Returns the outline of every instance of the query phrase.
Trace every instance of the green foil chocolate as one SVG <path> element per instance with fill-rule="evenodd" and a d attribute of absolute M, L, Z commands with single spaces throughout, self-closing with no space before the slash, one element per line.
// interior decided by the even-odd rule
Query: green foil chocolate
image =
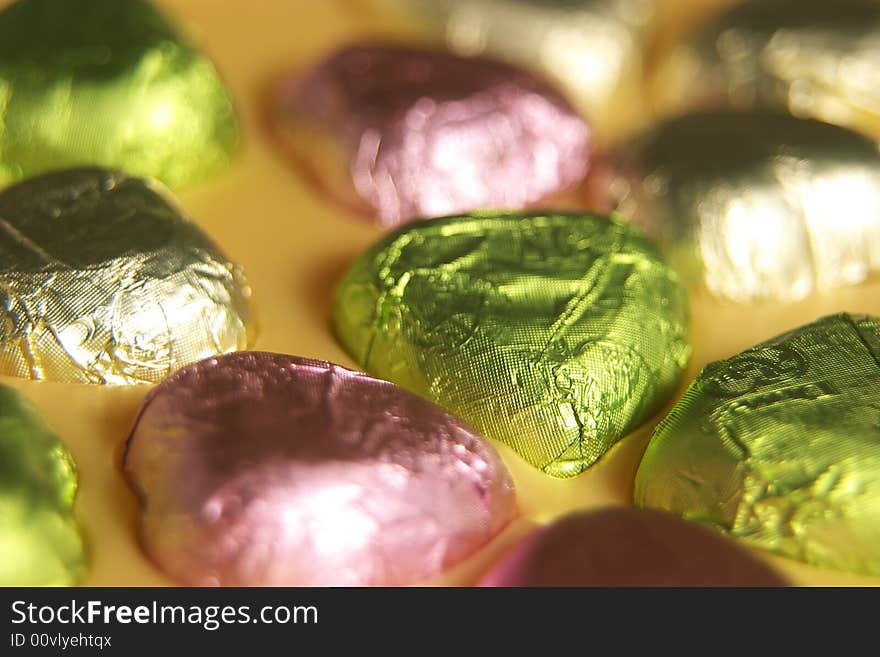
<path fill-rule="evenodd" d="M 585 470 L 617 441 L 653 413 L 670 396 L 689 357 L 687 298 L 676 276 L 649 242 L 632 228 L 603 217 L 589 215 L 484 213 L 418 222 L 389 235 L 360 257 L 337 287 L 333 319 L 338 338 L 363 368 L 443 405 L 477 428 L 483 435 L 505 442 L 529 463 L 554 477 L 571 477 Z"/>
<path fill-rule="evenodd" d="M 72 510 L 77 484 L 76 470 L 70 455 L 43 420 L 10 388 L 0 385 L 0 586 L 54 586 L 75 584 L 84 571 L 85 559 L 82 540 Z"/>
<path fill-rule="evenodd" d="M 154 177 L 174 187 L 209 175 L 227 162 L 238 138 L 233 106 L 211 62 L 194 50 L 167 19 L 145 0 L 18 0 L 0 12 L 0 181 L 16 179 L 49 170 L 82 165 L 97 165 L 123 169 L 135 175 Z"/>
<path fill-rule="evenodd" d="M 102 169 L 77 169 L 48 174 L 13 185 L 0 193 L 0 374 L 53 381 L 116 384 L 150 383 L 160 381 L 179 367 L 213 355 L 246 348 L 250 338 L 250 290 L 241 268 L 228 260 L 211 239 L 183 214 L 164 189 L 151 182 Z"/>
<path fill-rule="evenodd" d="M 639 506 L 663 509 L 715 527 L 754 546 L 817 565 L 880 576 L 880 406 L 877 393 L 880 382 L 880 318 L 841 314 L 827 317 L 777 337 L 730 358 L 707 365 L 656 430 L 637 473 L 634 499 Z"/>

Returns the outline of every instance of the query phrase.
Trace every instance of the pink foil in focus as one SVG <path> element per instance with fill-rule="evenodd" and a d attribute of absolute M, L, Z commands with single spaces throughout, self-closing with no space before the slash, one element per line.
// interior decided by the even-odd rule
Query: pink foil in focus
<path fill-rule="evenodd" d="M 515 499 L 511 477 L 492 447 L 448 412 L 389 383 L 328 363 L 269 353 L 238 352 L 206 360 L 184 368 L 158 386 L 145 401 L 127 444 L 123 469 L 142 500 L 141 540 L 146 552 L 167 574 L 188 585 L 272 586 L 411 585 L 443 571 L 480 549 L 515 516 Z"/>
<path fill-rule="evenodd" d="M 579 183 L 587 173 L 591 150 L 590 129 L 561 95 L 528 73 L 495 61 L 397 46 L 353 46 L 335 53 L 303 77 L 291 78 L 282 84 L 279 97 L 279 114 L 297 148 L 299 159 L 307 162 L 323 186 L 333 188 L 335 176 L 328 173 L 326 159 L 313 140 L 297 140 L 306 133 L 327 135 L 348 161 L 351 180 L 359 197 L 384 226 L 393 226 L 418 217 L 436 217 L 484 208 L 521 210 Z M 331 189 L 339 198 L 346 195 Z"/>
<path fill-rule="evenodd" d="M 782 575 L 730 539 L 711 529 L 663 512 L 633 508 L 612 508 L 596 511 L 574 513 L 535 531 L 516 545 L 484 576 L 478 585 L 488 587 L 579 586 L 788 586 Z"/>

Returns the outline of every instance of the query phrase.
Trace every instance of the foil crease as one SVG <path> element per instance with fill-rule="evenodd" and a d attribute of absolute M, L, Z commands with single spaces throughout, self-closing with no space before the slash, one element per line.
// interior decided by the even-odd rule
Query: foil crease
<path fill-rule="evenodd" d="M 233 105 L 211 61 L 197 52 L 168 20 L 145 0 L 17 0 L 0 11 L 0 182 L 13 181 L 51 170 L 81 166 L 100 166 L 122 169 L 134 175 L 157 178 L 173 188 L 203 179 L 228 164 L 237 141 L 238 128 Z"/>
<path fill-rule="evenodd" d="M 840 127 L 763 110 L 741 111 L 720 110 L 691 113 L 662 123 L 649 132 L 618 147 L 586 185 L 591 206 L 615 210 L 632 219 L 660 244 L 665 255 L 689 284 L 702 284 L 717 297 L 743 302 L 773 299 L 787 301 L 802 299 L 814 293 L 861 282 L 880 265 L 880 156 L 873 141 Z"/>
<path fill-rule="evenodd" d="M 533 71 L 556 83 L 589 119 L 603 139 L 629 129 L 642 119 L 642 88 L 644 81 L 644 49 L 655 14 L 654 4 L 649 0 L 364 0 L 378 14 L 391 14 L 440 38 L 450 50 L 466 56 L 492 56 Z"/>
<path fill-rule="evenodd" d="M 258 352 L 243 352 L 210 359 L 185 368 L 153 390 L 146 399 L 128 441 L 122 467 L 142 500 L 141 539 L 146 552 L 168 574 L 190 585 L 383 586 L 415 584 L 460 562 L 489 542 L 516 514 L 513 484 L 504 464 L 489 444 L 449 413 L 387 382 L 322 361 Z"/>
<path fill-rule="evenodd" d="M 707 365 L 654 433 L 636 476 L 635 504 L 666 510 L 712 526 L 751 545 L 820 566 L 874 575 L 880 574 L 880 445 L 877 440 L 878 412 L 876 392 L 880 377 L 880 318 L 841 314 L 827 317 L 764 342 L 729 359 Z"/>
<path fill-rule="evenodd" d="M 797 116 L 815 118 L 863 131 L 880 139 L 880 73 L 876 64 L 880 51 L 880 5 L 870 0 L 752 0 L 707 22 L 669 50 L 658 66 L 652 85 L 658 112 L 668 113 L 700 105 L 730 105 L 742 108 L 764 105 L 783 109 Z"/>
<path fill-rule="evenodd" d="M 11 186 L 0 194 L 0 374 L 55 381 L 112 384 L 150 383 L 159 381 L 183 365 L 219 353 L 246 348 L 249 340 L 249 288 L 241 268 L 229 261 L 196 225 L 184 217 L 163 189 L 150 182 L 99 169 L 82 169 L 52 173 Z"/>
<path fill-rule="evenodd" d="M 572 477 L 584 471 L 616 442 L 657 410 L 671 396 L 689 356 L 687 299 L 679 280 L 648 241 L 633 229 L 602 217 L 589 215 L 482 213 L 417 222 L 390 235 L 361 255 L 337 286 L 332 320 L 340 342 L 363 368 L 447 407 L 488 437 L 506 443 L 530 464 L 555 477 Z"/>
<path fill-rule="evenodd" d="M 83 541 L 72 510 L 77 489 L 77 472 L 71 456 L 41 417 L 11 388 L 0 386 L 0 586 L 67 586 L 76 584 L 85 571 L 86 563 Z"/>
<path fill-rule="evenodd" d="M 744 548 L 699 524 L 683 521 L 669 513 L 621 507 L 571 514 L 535 531 L 516 545 L 484 575 L 478 585 L 496 587 L 611 586 L 786 586 L 785 579 Z"/>
<path fill-rule="evenodd" d="M 448 53 L 397 46 L 364 45 L 347 47 L 333 54 L 302 76 L 296 75 L 283 81 L 278 92 L 277 124 L 296 158 L 325 191 L 351 207 L 374 217 L 382 226 L 393 226 L 418 217 L 442 216 L 484 207 L 522 209 L 572 187 L 585 177 L 590 154 L 590 130 L 563 98 L 546 84 L 521 71 L 493 61 L 461 58 Z"/>

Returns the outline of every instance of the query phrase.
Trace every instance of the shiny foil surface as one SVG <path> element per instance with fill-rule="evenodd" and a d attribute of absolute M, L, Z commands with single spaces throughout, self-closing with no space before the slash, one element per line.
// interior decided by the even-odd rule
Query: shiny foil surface
<path fill-rule="evenodd" d="M 202 361 L 177 372 L 148 395 L 128 441 L 123 468 L 142 500 L 141 538 L 145 551 L 164 571 L 182 583 L 194 585 L 383 586 L 415 584 L 460 562 L 490 541 L 516 515 L 513 481 L 492 446 L 449 413 L 387 382 L 322 361 L 258 352 L 240 352 Z"/>
<path fill-rule="evenodd" d="M 215 354 L 247 347 L 250 291 L 240 267 L 230 262 L 201 230 L 183 215 L 163 189 L 150 182 L 103 169 L 77 169 L 48 174 L 9 187 L 0 194 L 0 374 L 55 381 L 118 384 L 159 382 L 178 367 Z"/>
<path fill-rule="evenodd" d="M 439 38 L 452 51 L 468 56 L 490 55 L 534 71 L 556 83 L 597 128 L 602 137 L 614 134 L 644 120 L 643 103 L 644 45 L 656 9 L 650 0 L 361 0 L 364 4 L 380 15 L 393 15 Z"/>
<path fill-rule="evenodd" d="M 514 546 L 479 582 L 480 586 L 499 587 L 598 586 L 786 586 L 786 580 L 769 566 L 732 541 L 696 523 L 687 522 L 667 513 L 623 507 L 571 514 L 537 530 Z"/>
<path fill-rule="evenodd" d="M 753 0 L 707 22 L 669 50 L 658 66 L 652 85 L 659 111 L 667 113 L 689 106 L 712 104 L 745 107 L 764 105 L 784 109 L 798 116 L 815 118 L 865 131 L 875 138 L 880 138 L 880 71 L 876 64 L 880 51 L 880 4 L 869 0 Z"/>
<path fill-rule="evenodd" d="M 337 286 L 333 317 L 335 332 L 343 345 L 362 367 L 440 404 L 476 427 L 483 435 L 506 443 L 530 464 L 555 477 L 572 477 L 584 471 L 616 442 L 657 410 L 672 394 L 689 356 L 687 299 L 680 282 L 648 241 L 632 228 L 596 215 L 480 213 L 415 223 L 386 237 L 362 255 Z"/>
<path fill-rule="evenodd" d="M 85 570 L 86 561 L 82 538 L 72 511 L 77 488 L 77 472 L 71 456 L 42 418 L 11 388 L 0 386 L 0 586 L 64 586 L 76 584 Z"/>
<path fill-rule="evenodd" d="M 880 444 L 877 440 L 878 408 L 876 391 L 880 381 L 880 318 L 839 313 L 773 338 L 729 359 L 706 366 L 653 435 L 636 476 L 635 501 L 638 505 L 663 509 L 712 526 L 751 545 L 816 565 L 874 575 L 880 574 Z"/>
<path fill-rule="evenodd" d="M 382 226 L 393 226 L 418 217 L 439 216 L 486 207 L 520 210 L 579 183 L 586 173 L 590 154 L 590 130 L 563 98 L 548 85 L 514 67 L 483 59 L 467 59 L 443 52 L 388 45 L 356 45 L 335 52 L 304 75 L 296 75 L 282 82 L 278 93 L 277 122 L 294 155 L 310 176 L 335 198 L 375 218 Z"/>
<path fill-rule="evenodd" d="M 587 185 L 593 207 L 613 207 L 632 219 L 658 241 L 670 262 L 689 283 L 702 283 L 715 296 L 744 302 L 770 299 L 791 301 L 834 288 L 861 282 L 880 265 L 880 156 L 873 141 L 840 127 L 762 110 L 742 111 L 721 110 L 692 113 L 666 121 L 644 135 L 619 146 L 599 172 L 598 168 Z"/>
<path fill-rule="evenodd" d="M 163 14 L 143 0 L 18 0 L 0 11 L 0 183 L 60 168 L 89 165 L 119 168 L 132 174 L 157 178 L 174 187 L 204 178 L 227 164 L 237 140 L 237 126 L 232 103 L 211 62 L 197 52 Z"/>

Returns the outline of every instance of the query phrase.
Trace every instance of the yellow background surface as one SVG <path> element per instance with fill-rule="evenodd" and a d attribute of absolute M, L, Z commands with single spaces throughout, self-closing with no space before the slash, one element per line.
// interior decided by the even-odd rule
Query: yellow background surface
<path fill-rule="evenodd" d="M 329 302 L 332 286 L 356 255 L 380 236 L 379 230 L 325 201 L 296 174 L 275 145 L 267 126 L 265 111 L 272 85 L 280 74 L 303 68 L 334 47 L 363 35 L 373 27 L 344 0 L 165 0 L 161 2 L 214 60 L 232 90 L 242 122 L 242 144 L 234 164 L 217 178 L 178 195 L 183 207 L 221 246 L 232 259 L 244 265 L 253 288 L 259 332 L 254 348 L 329 360 L 351 367 L 355 366 L 335 341 L 329 329 Z M 120 388 L 66 385 L 5 379 L 6 383 L 20 390 L 45 416 L 73 453 L 81 474 L 77 511 L 87 537 L 91 568 L 83 584 L 98 586 L 173 585 L 140 551 L 137 539 L 137 502 L 119 471 L 120 450 L 147 387 Z M 573 480 L 553 480 L 528 466 L 502 445 L 497 446 L 515 478 L 523 516 L 483 551 L 432 584 L 470 584 L 498 555 L 533 525 L 570 510 L 629 503 L 636 466 L 657 418 L 623 441 L 590 471 Z M 731 355 L 777 333 L 835 311 L 880 313 L 880 279 L 794 305 L 733 305 L 714 302 L 698 291 L 692 294 L 692 343 L 695 351 L 686 381 L 706 362 Z M 880 580 L 814 568 L 758 552 L 799 584 L 880 584 Z M 699 0 L 672 0 L 670 16 L 686 14 L 685 5 L 699 4 Z"/>

